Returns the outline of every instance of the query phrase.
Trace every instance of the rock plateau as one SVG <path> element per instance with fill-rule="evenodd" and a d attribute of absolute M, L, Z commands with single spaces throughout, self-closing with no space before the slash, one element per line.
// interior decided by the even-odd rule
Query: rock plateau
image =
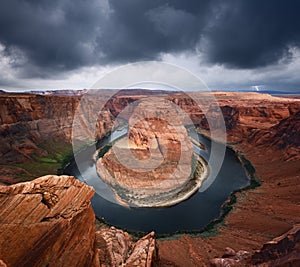
<path fill-rule="evenodd" d="M 300 124 L 299 120 L 300 99 L 275 97 L 264 94 L 215 92 L 213 95 L 223 113 L 226 127 L 227 142 L 240 156 L 249 159 L 255 170 L 255 177 L 261 181 L 261 187 L 236 193 L 236 202 L 222 224 L 218 225 L 204 236 L 182 235 L 178 238 L 157 240 L 157 259 L 156 266 L 209 266 L 212 259 L 221 257 L 226 247 L 230 247 L 235 251 L 249 251 L 249 264 L 273 265 L 274 259 L 286 266 L 297 266 L 298 246 L 298 231 L 290 230 L 300 224 L 300 182 L 300 155 L 299 138 Z M 29 263 L 52 262 L 59 259 L 97 264 L 97 249 L 92 244 L 97 244 L 92 219 L 94 215 L 90 206 L 87 195 L 92 194 L 91 189 L 81 186 L 77 187 L 75 179 L 67 179 L 70 186 L 58 188 L 44 177 L 30 183 L 1 187 L 1 223 L 1 260 L 9 266 L 17 262 L 18 266 L 35 265 Z M 38 177 L 41 168 L 46 174 L 45 163 L 37 159 L 51 158 L 58 153 L 62 153 L 71 143 L 71 131 L 76 109 L 82 96 L 74 96 L 11 94 L 0 94 L 0 156 L 0 181 L 5 184 L 13 184 L 23 180 Z M 94 96 L 85 100 L 88 108 L 79 107 L 78 112 L 83 123 L 89 124 L 90 117 L 96 120 L 96 127 L 78 130 L 76 138 L 93 140 L 106 134 L 113 125 L 114 118 L 118 116 L 126 106 L 148 95 L 142 91 L 124 91 L 109 99 L 104 94 L 97 100 Z M 192 93 L 188 96 L 178 93 L 171 93 L 163 96 L 187 112 L 202 134 L 209 136 L 209 131 L 218 131 L 221 122 L 217 116 L 215 103 L 206 102 L 207 115 L 212 119 L 212 124 L 208 124 L 203 110 L 196 104 L 197 100 L 205 101 L 206 93 Z M 104 231 L 100 244 L 105 244 L 102 254 L 110 262 L 113 257 L 119 257 L 127 248 L 134 248 L 128 238 L 119 238 L 129 245 L 120 242 L 119 249 L 113 246 L 118 231 L 112 231 L 113 235 L 112 240 Z M 83 251 L 70 255 L 68 251 L 77 252 L 80 246 L 78 235 L 86 237 L 82 240 L 86 245 Z M 61 199 L 69 198 L 74 199 L 68 194 L 59 193 L 68 191 L 72 195 L 78 193 L 71 205 Z M 100 103 L 105 103 L 104 114 L 98 115 Z M 152 238 L 148 238 L 144 251 L 149 251 Z M 131 249 L 125 257 L 121 256 L 127 263 Z M 39 184 L 44 184 L 44 189 L 34 188 Z M 59 162 L 51 170 L 57 170 Z M 52 193 L 61 196 L 57 199 Z M 71 242 L 66 244 L 65 238 Z M 142 147 L 140 140 L 137 145 Z M 59 147 L 56 152 L 52 150 Z M 80 194 L 81 189 L 85 195 Z M 64 178 L 53 178 L 59 180 Z M 83 221 L 85 225 L 83 232 Z"/>

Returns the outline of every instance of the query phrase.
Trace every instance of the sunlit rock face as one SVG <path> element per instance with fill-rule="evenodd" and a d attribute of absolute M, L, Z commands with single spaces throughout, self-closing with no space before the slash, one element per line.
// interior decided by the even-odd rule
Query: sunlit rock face
<path fill-rule="evenodd" d="M 73 177 L 67 176 L 62 176 L 48 175 L 29 182 L 8 186 L 0 186 L 0 229 L 1 233 L 0 238 L 0 258 L 9 266 L 67 266 L 99 266 L 96 244 L 95 225 L 94 227 L 95 216 L 91 205 L 90 200 L 94 193 L 93 189 Z"/>
<path fill-rule="evenodd" d="M 129 129 L 127 137 L 117 141 L 112 148 L 101 158 L 97 161 L 97 170 L 100 177 L 107 183 L 111 185 L 116 194 L 121 200 L 137 206 L 165 206 L 174 204 L 180 202 L 184 194 L 193 189 L 194 185 L 191 183 L 192 171 L 193 147 L 183 123 L 184 113 L 179 109 L 174 108 L 174 104 L 167 100 L 160 98 L 152 97 L 139 101 L 132 115 L 129 120 Z"/>
<path fill-rule="evenodd" d="M 62 176 L 48 175 L 25 183 L 21 183 L 9 186 L 0 186 L 0 228 L 1 232 L 0 239 L 0 267 L 13 266 L 88 266 L 94 267 L 105 266 L 135 266 L 148 267 L 157 265 L 157 248 L 153 231 L 138 240 L 133 239 L 128 233 L 113 227 L 109 228 L 105 226 L 95 232 L 95 216 L 90 201 L 94 193 L 93 189 L 71 176 Z"/>

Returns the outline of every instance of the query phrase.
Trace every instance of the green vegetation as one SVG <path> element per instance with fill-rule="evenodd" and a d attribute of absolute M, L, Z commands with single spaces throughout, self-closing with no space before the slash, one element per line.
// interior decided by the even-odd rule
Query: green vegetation
<path fill-rule="evenodd" d="M 47 157 L 43 157 L 45 158 L 40 158 L 40 160 L 39 161 L 43 163 L 57 163 L 57 160 L 55 159 L 49 158 Z"/>
<path fill-rule="evenodd" d="M 37 162 L 48 163 L 48 168 L 50 168 L 52 163 L 53 170 L 52 174 L 58 174 L 58 175 L 62 174 L 63 170 L 63 167 L 70 161 L 73 156 L 73 154 L 72 145 L 68 143 L 49 141 L 51 142 L 44 143 L 40 145 L 40 147 L 48 152 L 48 157 L 46 158 L 41 158 L 37 159 L 36 158 Z M 45 172 L 47 170 L 46 166 L 45 168 Z"/>
<path fill-rule="evenodd" d="M 100 148 L 98 153 L 98 157 L 100 158 L 104 156 L 114 145 L 117 141 L 123 138 L 125 136 L 121 136 L 115 139 L 115 140 Z M 110 135 L 106 136 L 105 134 L 105 137 L 107 137 Z M 122 127 L 124 126 L 119 126 Z"/>
<path fill-rule="evenodd" d="M 72 146 L 70 143 L 62 142 L 49 141 L 39 145 L 42 150 L 47 151 L 47 155 L 40 157 L 36 155 L 32 155 L 33 162 L 25 164 L 13 164 L 16 166 L 26 170 L 20 173 L 19 179 L 22 181 L 30 180 L 43 175 L 52 174 L 62 174 L 63 167 L 70 161 L 73 156 Z M 179 231 L 175 233 L 165 234 L 156 234 L 156 237 L 160 239 L 176 239 L 184 234 L 188 234 L 204 238 L 217 235 L 219 234 L 218 228 L 225 225 L 225 218 L 232 209 L 237 200 L 235 193 L 243 191 L 253 189 L 261 185 L 261 183 L 255 175 L 255 169 L 249 160 L 240 152 L 235 152 L 244 168 L 245 168 L 250 178 L 250 185 L 240 190 L 237 190 L 231 194 L 226 202 L 222 205 L 220 217 L 210 223 L 201 231 Z M 193 178 L 196 179 L 200 171 L 203 167 L 196 157 L 193 156 L 193 163 L 194 169 Z M 99 150 L 98 157 L 103 157 L 111 148 L 117 140 L 106 145 Z M 127 229 L 122 229 L 133 235 L 134 237 L 139 238 L 147 234 L 146 232 L 136 231 L 130 231 Z M 103 219 L 97 218 L 100 224 L 110 225 Z M 84 144 L 77 150 L 80 150 L 87 146 Z"/>
<path fill-rule="evenodd" d="M 49 140 L 38 145 L 39 151 L 35 151 L 31 156 L 32 161 L 28 163 L 23 163 L 13 164 L 10 166 L 15 166 L 24 169 L 24 172 L 20 173 L 20 181 L 26 181 L 34 179 L 38 177 L 50 174 L 55 174 L 59 175 L 63 174 L 63 169 L 66 164 L 71 160 L 74 154 L 85 148 L 89 145 L 93 145 L 90 143 L 83 142 L 80 144 L 78 144 L 76 151 L 73 152 L 72 144 L 62 141 L 57 141 Z M 110 143 L 106 149 L 105 153 L 110 149 L 113 144 L 114 143 Z M 105 135 L 109 136 L 110 132 Z M 43 156 L 40 155 L 43 154 Z"/>
<path fill-rule="evenodd" d="M 250 178 L 250 184 L 246 187 L 237 190 L 231 193 L 226 202 L 222 205 L 221 209 L 221 213 L 219 217 L 210 223 L 203 229 L 199 231 L 198 230 L 192 231 L 178 231 L 174 233 L 164 234 L 156 234 L 156 238 L 163 240 L 175 239 L 180 237 L 184 234 L 188 234 L 194 236 L 205 238 L 218 235 L 219 233 L 218 227 L 225 226 L 225 219 L 228 214 L 234 207 L 234 205 L 237 201 L 236 193 L 248 190 L 253 189 L 261 185 L 261 183 L 258 179 L 255 174 L 255 168 L 251 163 L 241 152 L 237 151 L 230 147 L 227 148 L 231 149 L 235 153 L 248 174 Z M 203 167 L 201 163 L 197 159 L 193 154 L 192 163 L 193 168 L 193 173 L 192 180 L 197 179 L 199 172 L 201 172 Z M 135 237 L 139 238 L 147 234 L 146 232 L 138 231 L 131 231 L 125 228 L 122 228 L 123 230 L 128 232 Z M 105 148 L 104 146 L 103 154 L 105 154 L 111 147 Z M 101 223 L 109 225 L 105 220 L 100 219 Z"/>
<path fill-rule="evenodd" d="M 183 234 L 187 234 L 204 238 L 215 236 L 219 234 L 218 228 L 225 225 L 225 218 L 228 214 L 233 208 L 233 206 L 237 201 L 236 193 L 248 190 L 253 189 L 261 185 L 261 181 L 255 176 L 255 168 L 247 158 L 240 152 L 235 152 L 239 160 L 246 170 L 250 178 L 250 184 L 246 187 L 232 192 L 226 202 L 222 205 L 221 209 L 221 213 L 220 217 L 216 219 L 207 225 L 203 230 L 199 231 L 179 231 L 174 234 L 159 234 L 155 236 L 160 239 L 175 239 L 179 237 Z"/>
<path fill-rule="evenodd" d="M 254 167 L 248 159 L 246 159 L 244 155 L 240 152 L 236 152 L 237 155 L 241 163 L 246 170 L 246 171 L 250 178 L 250 184 L 246 187 L 238 191 L 253 189 L 261 185 L 261 181 L 255 176 L 255 173 L 256 171 Z"/>
<path fill-rule="evenodd" d="M 219 227 L 225 226 L 225 218 L 228 214 L 233 208 L 233 206 L 237 201 L 236 193 L 248 190 L 253 189 L 261 185 L 261 183 L 255 175 L 255 169 L 249 160 L 239 151 L 235 151 L 232 147 L 227 147 L 234 151 L 244 168 L 245 168 L 250 178 L 250 184 L 246 187 L 232 192 L 226 202 L 222 205 L 221 209 L 221 213 L 219 217 L 208 224 L 205 228 L 200 231 L 178 231 L 174 233 L 164 234 L 156 234 L 156 238 L 163 240 L 175 239 L 181 237 L 183 233 L 204 238 L 215 236 L 219 234 Z M 192 163 L 192 170 L 193 168 L 192 180 L 196 180 L 203 167 L 201 163 L 197 159 L 193 154 Z M 140 238 L 148 233 L 139 231 L 131 231 L 125 228 L 122 228 L 123 230 L 128 232 L 136 238 Z M 99 151 L 99 157 L 102 157 L 114 144 L 108 144 Z M 105 220 L 97 218 L 103 224 L 111 226 Z M 120 193 L 120 189 L 118 192 Z"/>
<path fill-rule="evenodd" d="M 22 168 L 28 172 L 29 173 L 24 172 L 24 174 L 22 178 L 23 181 L 31 180 L 36 178 L 42 176 L 49 174 L 56 174 L 58 169 L 62 166 L 61 165 L 60 163 L 50 163 L 40 162 L 38 161 L 36 162 L 24 164 L 14 164 L 14 166 Z"/>
<path fill-rule="evenodd" d="M 248 159 L 240 152 L 235 152 L 242 165 L 243 165 L 247 172 L 250 178 L 250 184 L 246 187 L 237 190 L 231 193 L 230 197 L 227 200 L 222 206 L 221 210 L 221 216 L 217 219 L 213 221 L 205 227 L 202 231 L 193 233 L 193 234 L 204 238 L 207 237 L 213 236 L 218 234 L 218 227 L 222 225 L 224 225 L 225 219 L 225 218 L 229 212 L 233 209 L 233 205 L 237 202 L 236 193 L 248 190 L 253 189 L 261 185 L 261 182 L 256 178 L 255 173 L 255 169 L 254 167 Z"/>
<path fill-rule="evenodd" d="M 225 221 L 225 218 L 229 212 L 233 209 L 233 206 L 237 201 L 236 193 L 248 190 L 253 189 L 261 185 L 261 183 L 255 175 L 255 169 L 254 167 L 248 159 L 240 152 L 236 152 L 234 151 L 236 154 L 241 163 L 246 170 L 250 178 L 250 184 L 246 187 L 237 190 L 231 193 L 230 197 L 227 200 L 222 206 L 221 209 L 221 216 L 217 219 L 213 221 L 209 224 L 201 231 L 190 233 L 190 234 L 202 237 L 203 238 L 213 236 L 219 234 L 218 229 L 220 226 L 224 225 Z"/>
<path fill-rule="evenodd" d="M 38 146 L 43 152 L 43 154 L 47 153 L 47 155 L 41 157 L 37 152 L 31 155 L 32 162 L 26 163 L 21 163 L 13 164 L 13 166 L 19 167 L 25 170 L 20 176 L 20 180 L 25 181 L 31 180 L 44 175 L 51 174 L 62 174 L 62 170 L 63 166 L 69 162 L 73 155 L 72 145 L 70 143 L 62 142 L 57 142 L 50 140 L 52 141 L 44 142 Z"/>
<path fill-rule="evenodd" d="M 205 168 L 202 164 L 202 163 L 199 158 L 202 157 L 194 154 L 193 153 L 192 160 L 192 175 L 191 179 L 192 181 L 196 181 L 199 177 L 200 176 L 201 176 L 204 171 L 204 167 Z"/>

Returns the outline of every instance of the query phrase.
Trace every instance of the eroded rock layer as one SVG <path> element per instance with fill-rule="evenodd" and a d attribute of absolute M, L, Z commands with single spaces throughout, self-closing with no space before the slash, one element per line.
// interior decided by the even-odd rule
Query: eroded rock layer
<path fill-rule="evenodd" d="M 260 250 L 256 251 L 252 257 L 252 264 L 258 266 L 300 266 L 300 224 L 296 224 L 291 230 L 284 234 L 270 241 L 263 245 L 263 246 Z"/>
<path fill-rule="evenodd" d="M 86 97 L 82 100 L 81 96 L 46 95 L 24 94 L 0 94 L 0 165 L 3 170 L 0 174 L 0 183 L 5 184 L 11 184 L 51 173 L 56 173 L 65 159 L 66 155 L 71 154 L 72 150 L 72 130 L 74 126 L 77 130 L 73 132 L 73 139 L 81 145 L 88 140 L 91 141 L 104 136 L 112 127 L 114 119 L 110 111 L 105 109 L 100 114 L 99 112 L 105 103 L 105 92 L 100 96 L 90 96 Z M 79 121 L 82 126 L 78 127 Z"/>
<path fill-rule="evenodd" d="M 268 241 L 290 230 L 292 225 L 300 224 L 300 194 L 300 175 L 300 147 L 296 140 L 300 129 L 299 118 L 300 102 L 296 99 L 275 98 L 267 95 L 227 93 L 218 93 L 218 100 L 222 109 L 224 104 L 228 106 L 224 118 L 226 123 L 228 143 L 237 151 L 239 151 L 254 165 L 255 175 L 261 182 L 261 186 L 251 190 L 241 192 L 237 194 L 237 202 L 231 212 L 226 216 L 224 224 L 220 225 L 205 238 L 198 237 L 194 238 L 186 235 L 176 240 L 164 241 L 159 241 L 159 252 L 161 261 L 165 264 L 181 266 L 201 266 L 209 265 L 209 259 L 217 258 L 224 252 L 224 248 L 231 247 L 236 251 L 245 250 L 252 254 Z M 206 133 L 204 124 L 201 130 L 202 133 Z M 179 254 L 173 251 L 181 251 Z M 182 259 L 188 259 L 185 263 Z"/>
<path fill-rule="evenodd" d="M 118 196 L 125 201 L 138 206 L 166 206 L 175 204 L 181 201 L 184 194 L 189 195 L 190 192 L 198 188 L 204 178 L 198 181 L 193 180 L 192 164 L 193 154 L 193 148 L 182 119 L 183 115 L 173 107 L 171 102 L 157 97 L 151 97 L 141 101 L 137 104 L 132 115 L 129 120 L 128 138 L 117 141 L 111 150 L 98 160 L 97 165 L 97 170 L 100 177 L 106 182 L 111 185 Z M 207 166 L 202 166 L 204 170 Z"/>
<path fill-rule="evenodd" d="M 99 266 L 99 262 L 96 245 L 95 226 L 94 227 L 95 216 L 90 203 L 90 200 L 94 193 L 92 188 L 69 176 L 48 176 L 39 178 L 31 182 L 21 183 L 10 186 L 0 186 L 0 258 L 9 266 Z"/>
<path fill-rule="evenodd" d="M 242 192 L 237 194 L 237 202 L 232 210 L 227 216 L 224 223 L 208 234 L 208 237 L 193 237 L 189 235 L 184 235 L 177 239 L 158 241 L 158 255 L 162 266 L 209 266 L 210 260 L 223 254 L 225 247 L 232 247 L 235 251 L 246 250 L 252 255 L 261 248 L 264 243 L 290 230 L 292 225 L 299 224 L 300 205 L 299 184 L 300 163 L 299 136 L 300 128 L 299 119 L 300 101 L 296 99 L 273 97 L 267 95 L 252 93 L 220 93 L 213 93 L 223 113 L 226 126 L 228 142 L 236 150 L 242 153 L 252 164 L 256 170 L 255 175 L 261 180 L 262 185 L 255 189 Z M 20 177 L 31 171 L 13 163 L 27 163 L 34 161 L 33 155 L 43 156 L 49 154 L 49 149 L 40 146 L 42 140 L 52 139 L 57 140 L 62 140 L 63 144 L 70 143 L 67 137 L 70 133 L 72 119 L 74 112 L 68 112 L 76 106 L 73 102 L 76 97 L 39 96 L 19 94 L 15 95 L 1 94 L 0 116 L 1 120 L 0 134 L 1 142 L 1 181 L 8 183 L 16 183 Z M 194 99 L 178 94 L 171 94 L 167 98 L 190 114 L 194 122 L 199 124 L 201 132 L 208 135 L 209 127 L 202 110 L 196 105 Z M 137 94 L 133 91 L 129 91 L 125 94 L 120 94 L 108 101 L 106 105 L 110 113 L 115 117 L 123 110 L 125 106 L 143 97 L 143 93 Z M 99 128 L 103 129 L 112 124 L 103 120 L 99 120 Z M 220 122 L 216 116 L 211 126 L 212 130 L 218 128 Z M 208 103 L 208 113 L 214 114 L 216 108 Z M 19 248 L 21 243 L 26 245 L 27 239 L 23 238 L 13 249 Z M 33 225 L 28 224 L 26 229 L 33 229 L 39 234 L 38 228 Z M 204 98 L 204 94 L 192 93 L 193 98 Z M 97 114 L 99 110 L 92 109 L 92 104 L 89 115 Z M 38 168 L 33 168 L 32 175 L 36 175 Z M 1 255 L 3 262 L 10 266 L 6 259 Z M 91 134 L 88 130 L 82 136 Z M 34 235 L 27 240 L 34 239 Z"/>
<path fill-rule="evenodd" d="M 124 266 L 128 267 L 132 266 L 147 267 L 155 266 L 157 263 L 157 253 L 156 242 L 154 238 L 154 232 L 152 232 L 138 240 L 134 241 L 132 237 L 126 232 L 125 232 L 114 227 L 109 228 L 104 228 L 96 232 L 97 238 L 97 243 L 100 261 L 102 266 L 108 266 L 113 267 Z"/>

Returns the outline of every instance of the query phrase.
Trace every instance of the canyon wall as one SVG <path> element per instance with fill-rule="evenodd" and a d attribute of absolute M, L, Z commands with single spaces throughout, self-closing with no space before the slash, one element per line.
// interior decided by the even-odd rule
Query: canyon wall
<path fill-rule="evenodd" d="M 248 251 L 251 256 L 270 240 L 287 232 L 296 224 L 300 224 L 300 198 L 299 194 L 300 152 L 299 137 L 300 127 L 299 118 L 300 102 L 296 99 L 277 98 L 269 96 L 254 94 L 219 93 L 217 98 L 224 113 L 224 117 L 227 128 L 227 136 L 228 144 L 236 151 L 248 159 L 252 165 L 251 171 L 261 184 L 258 188 L 236 193 L 236 201 L 231 212 L 226 217 L 223 223 L 216 226 L 202 237 L 193 237 L 185 235 L 176 240 L 168 241 L 159 241 L 159 255 L 163 264 L 182 266 L 186 264 L 190 266 L 210 265 L 209 259 L 218 258 L 224 251 L 225 247 L 230 247 L 237 251 Z M 283 256 L 286 260 L 286 266 L 297 266 L 292 256 L 299 252 L 295 249 L 291 249 L 290 258 L 278 254 L 278 260 Z M 265 255 L 272 254 L 272 246 L 266 246 Z M 205 135 L 209 135 L 205 123 L 200 131 Z M 238 266 L 251 266 L 251 260 L 246 263 L 234 263 Z M 227 263 L 224 259 L 217 262 Z M 269 266 L 262 262 L 260 266 Z M 186 263 L 181 259 L 189 259 Z M 248 167 L 250 163 L 244 162 Z M 214 266 L 227 266 L 219 264 Z M 180 251 L 180 255 L 174 251 Z"/>
<path fill-rule="evenodd" d="M 78 98 L 61 97 L 18 94 L 11 95 L 4 94 L 0 96 L 0 137 L 1 141 L 0 160 L 0 164 L 13 163 L 19 163 L 30 162 L 33 156 L 41 156 L 46 155 L 46 151 L 38 146 L 43 142 L 51 141 L 56 142 L 67 142 L 71 137 L 73 114 L 78 102 Z"/>
<path fill-rule="evenodd" d="M 255 266 L 300 266 L 300 224 L 296 224 L 292 229 L 280 236 L 264 244 L 262 248 L 254 253 L 251 258 L 251 263 Z"/>
<path fill-rule="evenodd" d="M 94 139 L 97 137 L 101 138 L 108 131 L 111 129 L 113 117 L 107 109 L 99 114 L 104 103 L 105 98 L 90 96 L 84 98 L 73 96 L 40 95 L 18 94 L 2 94 L 0 97 L 0 134 L 1 141 L 0 160 L 0 164 L 10 163 L 29 162 L 33 156 L 40 156 L 46 153 L 39 145 L 50 141 L 55 142 L 70 143 L 72 136 L 72 127 L 77 127 L 74 120 L 74 116 L 80 117 L 80 123 L 86 127 L 81 129 L 74 138 L 81 138 L 88 137 Z"/>
<path fill-rule="evenodd" d="M 300 101 L 296 99 L 282 98 L 252 93 L 213 93 L 224 115 L 228 144 L 237 151 L 249 159 L 256 171 L 255 175 L 263 184 L 258 188 L 237 193 L 237 202 L 231 212 L 227 216 L 223 224 L 218 226 L 216 230 L 206 238 L 184 235 L 175 240 L 158 240 L 158 257 L 162 266 L 188 266 L 210 265 L 210 259 L 218 257 L 224 252 L 224 248 L 231 247 L 236 251 L 245 250 L 252 255 L 270 240 L 290 230 L 292 225 L 300 223 L 298 214 L 300 214 L 299 181 L 300 165 L 299 136 L 300 126 L 299 119 Z M 39 158 L 54 156 L 51 149 L 59 147 L 59 153 L 65 152 L 66 144 L 70 147 L 71 127 L 74 115 L 80 96 L 44 96 L 17 94 L 12 95 L 0 94 L 0 136 L 1 140 L 0 159 L 0 180 L 5 183 L 17 183 L 21 174 L 32 171 L 24 168 Z M 96 134 L 88 129 L 80 137 L 100 138 L 113 123 L 113 117 L 118 115 L 125 106 L 141 98 L 143 94 L 134 95 L 128 92 L 108 100 L 104 95 L 101 103 L 106 101 L 106 111 L 103 118 L 97 118 Z M 195 105 L 195 99 L 204 97 L 204 94 L 194 93 L 192 98 L 173 94 L 166 97 L 191 115 L 192 120 L 199 125 L 200 132 L 209 136 L 209 126 L 201 109 Z M 86 110 L 82 110 L 82 114 L 90 114 L 82 117 L 82 122 L 89 122 L 89 116 L 94 118 L 98 115 L 99 107 L 95 99 L 90 99 Z M 210 130 L 217 130 L 220 122 L 216 116 Z M 215 106 L 208 103 L 208 113 L 213 115 L 215 111 Z M 1 206 L 2 211 L 9 211 L 8 207 L 5 201 Z M 35 233 L 34 223 L 26 225 Z M 10 259 L 1 256 L 2 260 L 9 265 Z M 44 197 L 37 193 L 36 199 L 41 201 Z M 46 194 L 44 198 L 46 203 L 51 200 Z M 50 258 L 46 251 L 42 259 Z M 30 201 L 31 194 L 24 194 L 26 198 Z M 45 147 L 42 143 L 54 140 Z M 49 225 L 52 221 L 46 221 L 41 222 Z M 11 216 L 18 218 L 17 214 L 11 213 Z M 73 218 L 71 222 L 80 223 Z M 36 176 L 37 169 L 32 170 Z M 38 166 L 43 166 L 38 160 Z M 9 227 L 18 227 L 18 225 L 13 225 Z M 4 193 L 0 197 L 8 195 Z"/>
<path fill-rule="evenodd" d="M 135 107 L 128 123 L 128 138 L 123 138 L 115 143 L 112 149 L 107 152 L 104 156 L 97 161 L 97 171 L 99 175 L 106 183 L 110 185 L 115 193 L 120 199 L 126 203 L 142 207 L 159 207 L 173 205 L 182 201 L 185 196 L 189 196 L 199 188 L 197 181 L 192 181 L 193 174 L 192 170 L 193 148 L 179 111 L 173 107 L 171 102 L 158 97 L 149 97 L 138 102 Z"/>
<path fill-rule="evenodd" d="M 120 92 L 111 98 L 106 89 L 102 94 L 78 96 L 19 94 L 0 94 L 0 169 L 1 173 L 0 182 L 10 184 L 21 180 L 15 178 L 17 173 L 24 180 L 35 177 L 34 170 L 38 169 L 33 163 L 40 164 L 38 176 L 56 171 L 63 162 L 66 155 L 72 153 L 71 139 L 78 140 L 77 150 L 85 143 L 101 138 L 113 127 L 114 119 L 119 115 L 127 120 L 133 108 L 132 103 L 148 95 L 139 90 L 137 95 L 130 94 L 131 90 Z M 208 93 L 193 93 L 186 95 L 174 93 L 160 96 L 177 105 L 190 116 L 194 123 L 198 125 L 203 134 L 209 134 L 208 130 L 213 131 L 220 128 L 220 117 L 214 115 L 216 111 L 216 103 L 218 103 L 223 114 L 226 127 L 227 138 L 230 143 L 236 143 L 245 142 L 257 145 L 269 145 L 285 151 L 285 160 L 298 155 L 288 137 L 279 138 L 279 134 L 284 135 L 286 130 L 295 132 L 292 142 L 299 144 L 297 129 L 289 129 L 288 117 L 291 121 L 299 120 L 299 101 L 286 98 L 271 97 L 267 95 L 252 93 L 212 93 L 217 102 L 213 103 L 205 97 Z M 197 102 L 204 103 L 209 111 L 205 114 L 197 104 Z M 204 115 L 212 117 L 212 125 L 209 125 Z M 127 105 L 129 111 L 121 113 Z M 32 164 L 31 168 L 21 164 Z M 273 140 L 281 140 L 275 144 Z M 153 111 L 155 111 L 155 105 L 153 105 Z"/>
<path fill-rule="evenodd" d="M 0 154 L 0 184 L 11 184 L 51 173 L 56 173 L 58 168 L 64 163 L 66 156 L 72 154 L 72 132 L 75 113 L 80 119 L 80 123 L 86 127 L 77 127 L 76 120 L 74 126 L 77 130 L 74 139 L 87 140 L 94 140 L 103 136 L 111 129 L 114 119 L 109 110 L 104 110 L 99 116 L 98 114 L 103 104 L 102 98 L 88 97 L 84 99 L 84 105 L 80 106 L 81 96 L 40 95 L 28 94 L 0 94 Z"/>

